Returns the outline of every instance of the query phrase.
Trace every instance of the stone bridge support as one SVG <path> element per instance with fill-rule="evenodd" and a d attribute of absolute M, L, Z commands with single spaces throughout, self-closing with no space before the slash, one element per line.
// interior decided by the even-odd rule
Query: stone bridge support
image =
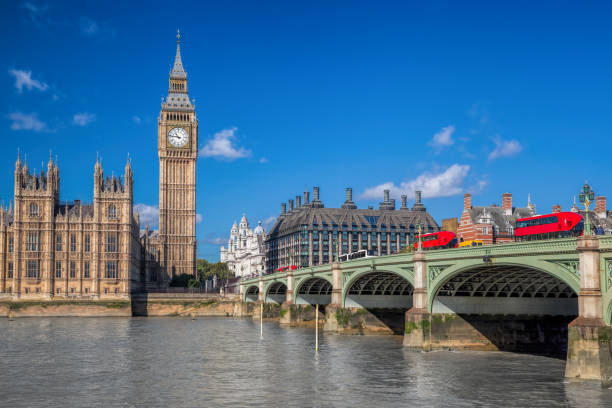
<path fill-rule="evenodd" d="M 265 301 L 265 288 L 262 276 L 260 276 L 258 282 L 258 302 L 264 303 Z"/>
<path fill-rule="evenodd" d="M 612 328 L 606 325 L 603 319 L 599 246 L 599 240 L 597 236 L 584 236 L 579 238 L 577 242 L 580 264 L 580 289 L 578 302 L 579 316 L 569 324 L 568 333 L 568 347 L 565 377 L 569 379 L 584 380 L 599 380 L 606 387 L 612 385 Z"/>
<path fill-rule="evenodd" d="M 343 284 L 341 265 L 338 261 L 332 262 L 332 284 L 331 303 L 326 306 L 325 313 L 324 331 L 337 332 L 339 328 L 338 321 L 338 313 L 343 309 L 342 300 L 342 282 Z"/>
<path fill-rule="evenodd" d="M 403 345 L 413 350 L 431 350 L 430 332 L 428 329 L 431 316 L 428 310 L 427 269 L 426 260 L 426 256 L 423 251 L 419 251 L 414 254 L 414 278 L 413 307 L 406 312 Z"/>
<path fill-rule="evenodd" d="M 280 313 L 280 325 L 290 325 L 292 320 L 292 312 L 294 311 L 293 304 L 294 283 L 293 272 L 292 270 L 287 270 L 287 283 L 286 300 L 282 303 Z"/>

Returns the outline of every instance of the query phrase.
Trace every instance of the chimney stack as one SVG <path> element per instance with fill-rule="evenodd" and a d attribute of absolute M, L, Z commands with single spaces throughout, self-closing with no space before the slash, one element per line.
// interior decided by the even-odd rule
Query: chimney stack
<path fill-rule="evenodd" d="M 319 192 L 319 188 L 320 187 L 317 186 L 313 187 L 313 200 L 311 204 L 311 208 L 323 208 L 324 206 L 322 202 L 320 200 Z"/>
<path fill-rule="evenodd" d="M 352 188 L 348 187 L 347 186 L 345 196 L 346 194 L 346 199 L 344 203 L 341 207 L 341 208 L 346 209 L 356 209 L 357 207 L 352 200 Z"/>
<path fill-rule="evenodd" d="M 391 208 L 390 191 L 389 189 L 385 189 L 384 192 L 384 197 L 383 202 L 379 203 L 379 210 L 391 210 L 395 208 Z"/>
<path fill-rule="evenodd" d="M 553 213 L 557 213 L 561 212 L 562 209 L 560 205 L 558 204 L 552 206 L 552 211 Z"/>
<path fill-rule="evenodd" d="M 391 199 L 390 202 L 390 209 L 395 210 L 396 208 L 396 201 L 395 199 Z"/>
<path fill-rule="evenodd" d="M 414 211 L 426 211 L 425 207 L 422 203 L 422 191 L 420 190 L 415 190 L 415 202 L 411 210 Z"/>
<path fill-rule="evenodd" d="M 401 195 L 401 208 L 399 209 L 408 209 L 407 206 L 407 195 Z"/>
<path fill-rule="evenodd" d="M 289 206 L 289 212 L 293 212 L 294 208 L 294 201 L 291 199 L 288 200 Z"/>
<path fill-rule="evenodd" d="M 595 211 L 596 215 L 600 218 L 606 218 L 607 216 L 607 206 L 606 197 L 604 196 L 597 196 L 596 199 Z"/>
<path fill-rule="evenodd" d="M 471 194 L 467 193 L 465 194 L 464 195 L 464 211 L 467 210 L 471 209 L 472 206 L 471 201 Z"/>
<path fill-rule="evenodd" d="M 507 214 L 511 214 L 512 212 L 512 194 L 510 193 L 505 193 L 503 194 L 502 195 L 502 207 L 506 213 Z"/>
<path fill-rule="evenodd" d="M 310 202 L 309 197 L 309 191 L 305 191 L 304 194 L 304 206 L 309 205 Z"/>
<path fill-rule="evenodd" d="M 286 214 L 286 203 L 281 203 L 281 213 L 280 215 L 282 216 Z"/>
<path fill-rule="evenodd" d="M 301 208 L 302 204 L 301 203 L 301 199 L 302 197 L 298 195 L 295 200 L 296 202 L 296 209 Z"/>

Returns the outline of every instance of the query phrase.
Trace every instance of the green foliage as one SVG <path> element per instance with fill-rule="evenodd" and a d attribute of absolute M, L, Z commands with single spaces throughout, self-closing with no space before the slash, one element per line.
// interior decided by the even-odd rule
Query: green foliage
<path fill-rule="evenodd" d="M 55 306 L 63 306 L 67 305 L 72 306 L 100 306 L 113 309 L 119 309 L 131 306 L 129 301 L 105 301 L 83 300 L 51 300 L 49 301 L 28 301 L 6 302 L 0 302 L 0 306 L 6 306 L 10 310 L 19 310 L 25 308 L 38 306 L 44 308 Z"/>
<path fill-rule="evenodd" d="M 188 287 L 189 280 L 193 278 L 193 276 L 189 274 L 180 274 L 182 275 L 177 275 L 173 277 L 169 283 L 170 288 L 171 287 Z"/>
<path fill-rule="evenodd" d="M 341 308 L 336 311 L 336 319 L 339 325 L 346 327 L 349 325 L 349 321 L 352 315 L 351 311 L 343 308 Z"/>
<path fill-rule="evenodd" d="M 193 277 L 189 279 L 187 286 L 189 288 L 202 288 L 203 285 L 201 281 Z"/>
<path fill-rule="evenodd" d="M 405 332 L 406 334 L 410 334 L 410 333 L 418 328 L 417 324 L 411 321 L 409 321 L 405 323 Z"/>
<path fill-rule="evenodd" d="M 183 274 L 173 277 L 168 286 L 175 287 L 200 288 L 204 287 L 204 281 L 211 279 L 216 275 L 218 280 L 225 280 L 233 277 L 233 274 L 229 270 L 226 263 L 218 262 L 214 263 L 210 263 L 203 259 L 198 259 L 196 266 L 196 276 L 188 274 Z"/>
<path fill-rule="evenodd" d="M 204 259 L 198 259 L 197 262 L 197 267 L 196 265 L 198 279 L 201 281 L 211 278 L 216 275 L 218 279 L 228 279 L 233 277 L 233 273 L 228 269 L 227 264 L 222 262 L 210 263 Z"/>

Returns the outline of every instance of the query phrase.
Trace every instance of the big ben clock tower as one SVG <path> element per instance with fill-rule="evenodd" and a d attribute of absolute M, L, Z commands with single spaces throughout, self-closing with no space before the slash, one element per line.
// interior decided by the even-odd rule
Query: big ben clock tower
<path fill-rule="evenodd" d="M 159 231 L 162 248 L 159 261 L 166 280 L 183 273 L 194 274 L 196 269 L 196 239 L 195 235 L 196 217 L 196 168 L 198 141 L 198 122 L 195 112 L 195 107 L 189 99 L 187 84 L 187 75 L 182 64 L 180 50 L 180 33 L 177 33 L 177 45 L 175 61 L 169 79 L 168 97 L 163 101 L 158 122 L 158 151 L 160 168 L 159 173 Z"/>

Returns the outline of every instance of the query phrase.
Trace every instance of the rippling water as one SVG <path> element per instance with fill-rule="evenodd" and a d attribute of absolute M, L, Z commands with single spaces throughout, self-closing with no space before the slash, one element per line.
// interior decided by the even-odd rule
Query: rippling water
<path fill-rule="evenodd" d="M 258 325 L 249 320 L 205 318 L 195 320 L 174 318 L 26 318 L 13 321 L 0 320 L 0 407 L 92 406 L 97 407 L 223 407 L 254 406 L 331 407 L 540 406 L 544 407 L 579 406 L 589 407 L 612 406 L 612 390 L 603 390 L 596 384 L 564 383 L 564 361 L 551 358 L 507 353 L 451 352 L 415 353 L 403 350 L 400 337 L 381 337 L 325 335 L 321 337 L 320 353 L 314 354 L 314 330 L 278 327 L 274 322 L 264 324 L 264 338 L 260 339 Z"/>

